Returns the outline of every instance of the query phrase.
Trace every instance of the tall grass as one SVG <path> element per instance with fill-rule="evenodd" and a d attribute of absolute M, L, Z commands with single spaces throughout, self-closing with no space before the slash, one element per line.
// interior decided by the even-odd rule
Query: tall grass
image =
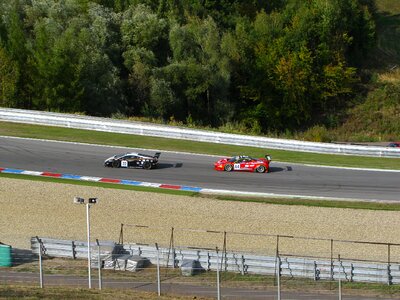
<path fill-rule="evenodd" d="M 396 14 L 400 14 L 400 1 L 396 0 L 376 0 L 376 5 L 378 10 L 382 12 L 384 12 L 395 15 Z"/>

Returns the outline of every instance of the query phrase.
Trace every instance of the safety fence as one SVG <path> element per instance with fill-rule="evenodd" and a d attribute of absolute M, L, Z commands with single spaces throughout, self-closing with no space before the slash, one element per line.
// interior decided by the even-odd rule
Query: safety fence
<path fill-rule="evenodd" d="M 26 289 L 26 286 L 41 288 L 43 292 L 51 287 L 64 287 L 63 294 L 68 286 L 93 289 L 114 289 L 113 294 L 117 299 L 119 295 L 127 298 L 130 290 L 137 299 L 143 291 L 165 296 L 188 296 L 188 300 L 194 297 L 224 299 L 334 299 L 341 298 L 342 294 L 348 299 L 360 299 L 351 285 L 356 281 L 357 293 L 366 293 L 361 295 L 362 299 L 375 299 L 380 293 L 368 288 L 368 282 L 380 283 L 386 285 L 399 283 L 399 264 L 367 261 L 352 261 L 339 255 L 332 260 L 325 257 L 299 257 L 277 252 L 273 256 L 232 251 L 222 248 L 199 248 L 176 246 L 161 246 L 156 243 L 147 245 L 131 243 L 120 244 L 112 241 L 101 241 L 91 242 L 88 250 L 87 243 L 82 241 L 32 237 L 31 242 L 31 250 L 11 249 L 12 264 L 0 267 L 0 279 L 3 289 L 9 285 L 22 287 L 22 292 L 17 292 L 20 297 L 33 289 Z M 366 282 L 361 291 L 359 282 Z M 33 296 L 37 297 L 39 292 L 34 289 Z M 54 288 L 48 292 L 54 294 Z M 0 264 L 4 263 L 1 255 Z M 80 289 L 81 294 L 86 292 Z"/>
<path fill-rule="evenodd" d="M 278 149 L 307 152 L 356 155 L 365 156 L 392 157 L 400 157 L 400 149 L 385 147 L 355 145 L 311 142 L 244 135 L 232 134 L 203 130 L 199 130 L 140 122 L 127 121 L 77 115 L 37 111 L 14 109 L 0 108 L 0 120 L 4 121 L 24 123 L 64 127 L 100 131 L 130 134 L 150 136 L 207 142 L 274 149 Z"/>
<path fill-rule="evenodd" d="M 91 244 L 92 252 L 92 266 L 97 267 L 99 258 L 103 266 L 113 269 L 126 269 L 128 264 L 134 266 L 143 263 L 143 259 L 154 265 L 158 264 L 164 267 L 181 268 L 183 264 L 197 265 L 199 269 L 207 271 L 218 271 L 232 272 L 241 274 L 276 275 L 288 278 L 306 278 L 314 280 L 342 280 L 350 282 L 364 282 L 383 283 L 388 285 L 400 283 L 400 264 L 396 262 L 382 262 L 358 261 L 338 256 L 333 258 L 315 257 L 297 257 L 277 251 L 276 256 L 257 255 L 253 254 L 228 251 L 224 249 L 211 249 L 183 247 L 160 247 L 156 244 L 152 245 L 128 244 L 123 245 L 108 241 L 101 241 L 97 244 Z M 38 254 L 42 248 L 42 254 L 52 257 L 87 258 L 87 243 L 81 241 L 61 240 L 46 238 L 31 238 L 32 253 Z"/>

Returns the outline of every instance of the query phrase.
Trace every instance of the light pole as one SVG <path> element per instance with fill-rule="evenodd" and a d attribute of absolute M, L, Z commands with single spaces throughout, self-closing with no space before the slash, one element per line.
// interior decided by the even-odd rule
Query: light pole
<path fill-rule="evenodd" d="M 98 200 L 96 199 L 98 198 L 89 198 L 87 203 L 85 203 L 85 199 L 80 197 L 74 197 L 74 203 L 77 204 L 86 204 L 86 209 L 87 229 L 87 246 L 88 266 L 88 286 L 90 290 L 91 288 L 91 260 L 90 241 L 90 205 L 92 204 L 96 204 Z"/>

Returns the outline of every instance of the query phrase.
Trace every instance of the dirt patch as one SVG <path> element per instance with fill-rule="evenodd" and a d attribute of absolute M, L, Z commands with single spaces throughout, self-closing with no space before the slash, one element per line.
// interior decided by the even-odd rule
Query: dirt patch
<path fill-rule="evenodd" d="M 331 239 L 381 242 L 386 243 L 400 243 L 400 212 L 395 212 L 291 206 L 221 201 L 211 199 L 90 187 L 84 187 L 75 185 L 0 178 L 0 241 L 16 248 L 30 249 L 30 237 L 37 236 L 65 239 L 86 240 L 86 217 L 85 206 L 73 204 L 73 196 L 80 196 L 84 198 L 98 197 L 99 203 L 91 208 L 91 234 L 93 239 L 118 241 L 121 223 L 125 224 L 124 243 L 142 243 L 153 244 L 157 241 L 160 245 L 169 246 L 172 228 L 174 226 L 174 245 L 181 246 L 223 248 L 225 230 L 227 249 L 244 251 L 270 255 L 276 253 L 277 235 L 281 235 L 279 239 L 279 251 L 286 254 L 331 257 Z M 333 254 L 336 258 L 339 253 L 342 258 L 374 259 L 387 260 L 388 247 L 384 245 L 370 245 L 341 242 L 334 242 Z M 392 261 L 400 261 L 400 247 L 391 246 L 390 253 Z M 148 229 L 131 227 L 127 224 L 149 225 Z M 282 237 L 282 235 L 301 237 L 306 239 Z M 222 233 L 210 233 L 205 230 L 219 231 Z M 258 236 L 264 234 L 269 236 Z M 240 233 L 250 233 L 254 235 Z"/>

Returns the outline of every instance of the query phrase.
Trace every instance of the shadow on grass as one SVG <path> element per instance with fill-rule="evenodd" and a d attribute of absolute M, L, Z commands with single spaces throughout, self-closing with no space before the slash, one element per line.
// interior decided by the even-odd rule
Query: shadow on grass
<path fill-rule="evenodd" d="M 12 248 L 11 252 L 12 258 L 12 265 L 13 267 L 31 263 L 38 260 L 38 256 L 35 254 L 30 250 L 26 249 Z"/>

